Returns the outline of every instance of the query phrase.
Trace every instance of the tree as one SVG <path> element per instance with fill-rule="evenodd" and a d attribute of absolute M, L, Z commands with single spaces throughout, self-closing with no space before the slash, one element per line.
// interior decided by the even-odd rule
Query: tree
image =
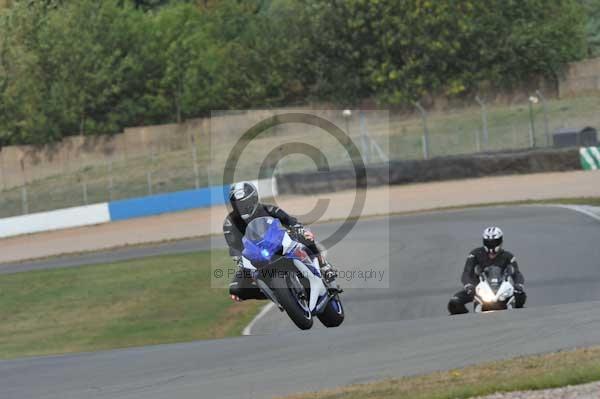
<path fill-rule="evenodd" d="M 139 96 L 139 89 L 144 87 L 144 67 L 148 64 L 139 58 L 140 48 L 145 39 L 143 12 L 134 10 L 132 6 L 122 7 L 115 1 L 96 2 L 91 0 L 63 3 L 58 9 L 55 2 L 25 4 L 18 1 L 3 18 L 9 39 L 8 51 L 19 52 L 19 56 L 11 57 L 14 69 L 20 65 L 19 72 L 2 93 L 4 100 L 12 103 L 11 114 L 5 124 L 12 137 L 11 142 L 40 143 L 57 140 L 68 134 L 92 134 L 116 132 L 140 113 L 139 102 L 131 99 Z"/>
<path fill-rule="evenodd" d="M 148 44 L 151 53 L 158 58 L 158 67 L 161 71 L 160 75 L 150 81 L 153 86 L 147 88 L 149 93 L 148 97 L 154 106 L 165 111 L 171 119 L 180 122 L 186 117 L 202 112 L 210 97 L 210 76 L 207 70 L 205 61 L 212 47 L 204 28 L 205 20 L 197 7 L 187 4 L 180 4 L 160 10 L 152 19 L 152 34 Z"/>
<path fill-rule="evenodd" d="M 298 3 L 284 0 L 239 2 L 232 0 L 224 0 L 206 14 L 209 20 L 208 31 L 211 41 L 217 45 L 212 53 L 218 66 L 214 76 L 214 82 L 222 99 L 221 103 L 227 108 L 261 107 L 286 104 L 305 97 L 304 79 L 306 72 L 305 64 L 312 60 L 304 58 L 305 50 L 309 45 L 302 19 L 303 11 Z"/>
<path fill-rule="evenodd" d="M 479 48 L 483 47 L 482 40 L 487 40 L 489 49 L 482 70 L 493 70 L 496 76 L 491 76 L 491 80 L 498 78 L 503 84 L 517 85 L 535 75 L 540 75 L 556 79 L 566 62 L 579 60 L 585 56 L 586 46 L 584 29 L 586 18 L 580 5 L 574 0 L 529 0 L 525 1 L 513 0 L 496 0 L 478 22 L 479 28 L 476 32 Z M 501 9 L 501 13 L 495 14 L 493 9 Z M 479 79 L 485 78 L 478 75 Z"/>
<path fill-rule="evenodd" d="M 581 0 L 581 3 L 587 15 L 586 31 L 588 48 L 588 56 L 592 57 L 596 57 L 600 56 L 600 0 Z"/>
<path fill-rule="evenodd" d="M 47 6 L 43 4 L 34 4 L 27 6 L 22 3 L 17 3 L 12 5 L 10 9 L 0 11 L 0 106 L 0 145 L 41 142 L 56 139 L 55 127 L 48 120 L 43 110 L 44 106 L 43 87 L 39 78 L 38 55 L 30 49 L 37 46 L 37 36 L 36 31 L 43 23 L 47 11 Z M 44 131 L 40 130 L 41 125 L 48 128 Z"/>
<path fill-rule="evenodd" d="M 558 77 L 564 64 L 586 56 L 586 40 L 593 53 L 597 40 L 598 0 L 326 0 L 197 0 L 108 0 L 104 1 L 22 0 L 0 11 L 0 143 L 42 143 L 60 140 L 64 135 L 118 132 L 126 126 L 174 122 L 207 114 L 210 110 L 278 106 L 316 101 L 352 106 L 366 98 L 375 98 L 383 105 L 407 104 L 428 94 L 464 95 L 484 84 L 502 87 L 519 85 L 534 76 Z"/>

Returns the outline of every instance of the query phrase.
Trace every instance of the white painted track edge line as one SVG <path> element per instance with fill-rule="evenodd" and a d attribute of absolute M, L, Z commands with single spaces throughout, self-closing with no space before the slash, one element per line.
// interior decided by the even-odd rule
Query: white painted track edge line
<path fill-rule="evenodd" d="M 568 209 L 579 213 L 584 214 L 598 221 L 600 221 L 600 215 L 598 215 L 590 211 L 583 206 L 575 205 L 567 205 L 558 204 L 554 205 L 548 205 L 551 206 Z"/>
<path fill-rule="evenodd" d="M 273 302 L 270 302 L 264 306 L 261 310 L 252 320 L 242 331 L 242 335 L 246 336 L 251 335 L 251 331 L 255 324 L 271 310 L 275 305 Z"/>

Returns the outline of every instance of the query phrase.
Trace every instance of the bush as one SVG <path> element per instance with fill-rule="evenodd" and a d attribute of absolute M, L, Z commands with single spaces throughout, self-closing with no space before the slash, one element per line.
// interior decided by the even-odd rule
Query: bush
<path fill-rule="evenodd" d="M 126 126 L 173 122 L 207 114 L 211 109 L 254 108 L 297 104 L 309 101 L 330 101 L 343 105 L 356 103 L 367 97 L 376 97 L 383 105 L 408 103 L 428 92 L 457 95 L 476 88 L 484 81 L 501 86 L 515 86 L 535 75 L 556 78 L 565 62 L 576 60 L 586 55 L 586 35 L 598 36 L 591 27 L 578 0 L 492 0 L 488 1 L 378 0 L 255 0 L 187 1 L 183 0 L 29 1 L 14 1 L 8 9 L 0 9 L 0 145 L 53 142 L 71 134 L 98 134 L 118 132 Z M 581 0 L 588 11 L 598 0 Z"/>

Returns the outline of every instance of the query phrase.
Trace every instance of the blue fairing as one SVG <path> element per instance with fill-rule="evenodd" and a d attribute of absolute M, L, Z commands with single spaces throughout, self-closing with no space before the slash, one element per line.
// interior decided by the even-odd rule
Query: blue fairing
<path fill-rule="evenodd" d="M 277 219 L 271 219 L 269 225 L 261 239 L 253 240 L 248 239 L 246 236 L 242 240 L 244 247 L 242 254 L 243 256 L 253 263 L 263 263 L 271 261 L 275 254 L 281 254 L 282 248 L 282 242 L 286 231 L 283 229 L 279 220 Z"/>

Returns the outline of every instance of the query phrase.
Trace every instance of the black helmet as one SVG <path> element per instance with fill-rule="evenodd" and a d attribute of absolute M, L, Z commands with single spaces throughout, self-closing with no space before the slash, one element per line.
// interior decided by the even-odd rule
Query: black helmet
<path fill-rule="evenodd" d="M 494 226 L 492 226 L 485 229 L 483 233 L 483 245 L 486 251 L 491 254 L 496 254 L 500 252 L 502 247 L 503 239 L 503 233 L 501 229 Z"/>
<path fill-rule="evenodd" d="M 256 187 L 251 182 L 242 182 L 240 183 L 236 183 L 230 186 L 229 195 L 229 200 L 234 210 L 242 219 L 247 220 L 256 212 L 259 202 L 258 192 Z"/>

